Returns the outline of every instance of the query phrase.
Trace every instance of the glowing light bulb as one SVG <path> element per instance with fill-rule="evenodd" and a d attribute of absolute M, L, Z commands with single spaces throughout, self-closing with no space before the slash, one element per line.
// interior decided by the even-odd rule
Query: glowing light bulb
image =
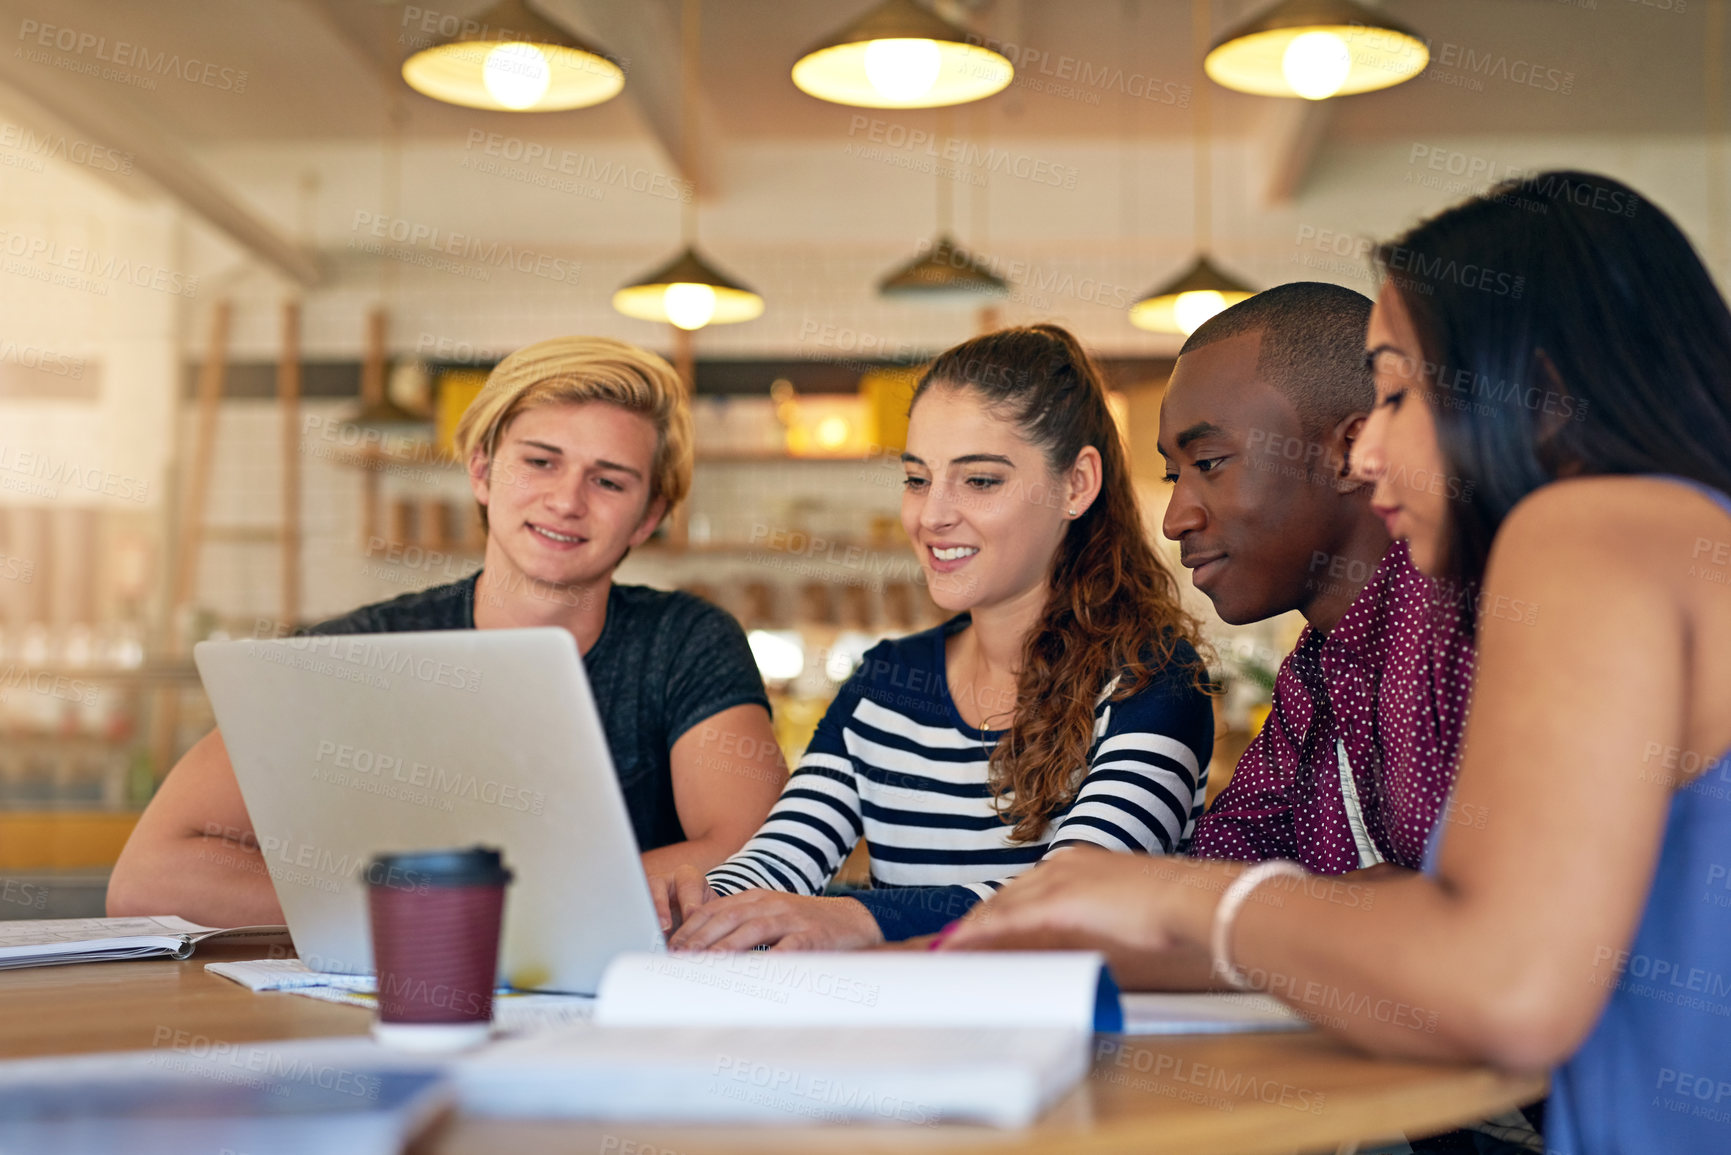
<path fill-rule="evenodd" d="M 1173 311 L 1174 319 L 1184 335 L 1188 336 L 1208 320 L 1226 307 L 1226 299 L 1220 292 L 1211 290 L 1181 292 L 1175 301 Z"/>
<path fill-rule="evenodd" d="M 785 682 L 796 678 L 804 671 L 805 653 L 802 639 L 796 631 L 754 629 L 748 635 L 748 643 L 761 675 L 767 681 Z"/>
<path fill-rule="evenodd" d="M 873 88 L 886 99 L 906 103 L 914 102 L 926 96 L 936 83 L 942 64 L 941 52 L 936 42 L 920 38 L 875 39 L 867 44 L 864 55 L 864 70 Z"/>
<path fill-rule="evenodd" d="M 514 110 L 528 109 L 537 104 L 547 92 L 551 82 L 551 66 L 545 54 L 535 45 L 524 42 L 510 42 L 494 48 L 487 53 L 483 63 L 482 80 L 489 95 L 503 107 Z"/>
<path fill-rule="evenodd" d="M 1352 62 L 1349 46 L 1341 36 L 1331 31 L 1314 30 L 1298 35 L 1289 43 L 1282 57 L 1282 72 L 1287 82 L 1298 95 L 1308 100 L 1321 100 L 1332 96 L 1343 87 L 1351 70 Z"/>
<path fill-rule="evenodd" d="M 832 415 L 822 419 L 815 430 L 816 438 L 820 446 L 826 449 L 833 450 L 845 444 L 849 437 L 851 428 L 847 420 L 840 416 Z"/>
<path fill-rule="evenodd" d="M 859 631 L 848 630 L 840 633 L 824 659 L 824 671 L 829 680 L 839 685 L 847 680 L 863 659 L 865 653 L 875 644 L 878 639 Z"/>
<path fill-rule="evenodd" d="M 690 330 L 698 329 L 708 324 L 714 315 L 716 302 L 715 292 L 710 286 L 698 283 L 681 282 L 669 285 L 664 291 L 663 306 L 670 322 L 681 329 Z"/>

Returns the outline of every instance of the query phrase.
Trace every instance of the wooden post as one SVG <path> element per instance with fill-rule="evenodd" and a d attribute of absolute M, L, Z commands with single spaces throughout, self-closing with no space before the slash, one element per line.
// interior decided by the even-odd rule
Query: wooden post
<path fill-rule="evenodd" d="M 214 450 L 215 434 L 226 367 L 226 350 L 232 310 L 231 302 L 222 298 L 214 307 L 210 334 L 199 378 L 197 424 L 190 463 L 182 482 L 178 542 L 173 564 L 173 579 L 165 641 L 170 656 L 186 653 L 185 617 L 195 597 Z M 178 687 L 169 681 L 157 689 L 151 721 L 150 746 L 153 772 L 159 781 L 171 766 L 179 727 L 181 701 Z"/>
<path fill-rule="evenodd" d="M 49 625 L 53 617 L 53 592 L 59 586 L 62 557 L 54 547 L 54 511 L 45 505 L 33 509 L 31 551 L 37 559 L 37 566 L 31 586 L 33 591 L 25 621 Z"/>
<path fill-rule="evenodd" d="M 361 405 L 364 410 L 382 402 L 386 394 L 386 360 L 387 316 L 382 306 L 375 306 L 367 312 L 366 348 L 362 367 L 361 390 Z M 363 503 L 362 546 L 370 550 L 372 543 L 380 537 L 381 462 L 363 462 Z"/>
<path fill-rule="evenodd" d="M 181 617 L 191 605 L 196 587 L 205 516 L 214 452 L 215 431 L 225 373 L 226 351 L 232 308 L 230 300 L 222 299 L 215 304 L 207 348 L 199 376 L 197 425 L 192 458 L 181 493 L 181 521 L 175 568 L 170 629 L 175 652 L 184 652 Z"/>
<path fill-rule="evenodd" d="M 279 619 L 283 626 L 291 629 L 299 622 L 301 597 L 301 468 L 300 435 L 301 368 L 300 361 L 300 306 L 298 301 L 290 300 L 283 303 L 281 326 L 281 351 L 277 376 L 277 388 L 282 429 L 281 582 L 281 601 Z"/>
<path fill-rule="evenodd" d="M 671 326 L 674 338 L 674 366 L 681 379 L 685 384 L 688 396 L 695 396 L 695 374 L 694 341 L 692 332 L 677 326 Z"/>
<path fill-rule="evenodd" d="M 674 367 L 684 385 L 688 404 L 695 395 L 695 361 L 693 332 L 671 324 L 674 341 Z M 669 548 L 684 549 L 689 543 L 690 494 L 666 519 L 666 538 Z"/>
<path fill-rule="evenodd" d="M 70 621 L 93 627 L 102 617 L 99 575 L 107 568 L 100 564 L 102 542 L 101 525 L 102 517 L 98 510 L 86 508 L 71 511 L 73 516 L 71 552 L 75 562 L 72 578 L 73 590 Z"/>
<path fill-rule="evenodd" d="M 375 306 L 369 310 L 366 321 L 366 350 L 362 367 L 361 400 L 363 408 L 375 405 L 383 401 L 386 394 L 386 362 L 387 316 L 382 306 Z"/>

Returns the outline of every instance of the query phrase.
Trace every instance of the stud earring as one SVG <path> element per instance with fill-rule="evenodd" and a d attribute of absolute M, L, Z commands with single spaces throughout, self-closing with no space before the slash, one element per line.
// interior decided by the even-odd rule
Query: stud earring
<path fill-rule="evenodd" d="M 1067 511 L 1069 517 L 1075 518 L 1074 517 L 1078 516 L 1077 512 L 1073 507 Z"/>

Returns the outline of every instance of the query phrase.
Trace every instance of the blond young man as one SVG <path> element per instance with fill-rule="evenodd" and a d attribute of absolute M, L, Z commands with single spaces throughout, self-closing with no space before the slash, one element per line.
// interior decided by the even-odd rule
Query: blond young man
<path fill-rule="evenodd" d="M 500 362 L 459 424 L 455 437 L 488 533 L 482 569 L 468 578 L 364 607 L 307 631 L 316 634 L 365 634 L 416 630 L 556 626 L 572 632 L 582 655 L 647 870 L 662 875 L 687 865 L 706 871 L 736 852 L 763 821 L 786 779 L 771 729 L 767 699 L 743 633 L 732 617 L 693 596 L 612 582 L 613 570 L 689 491 L 692 467 L 692 419 L 682 383 L 665 360 L 621 341 L 568 336 L 531 345 Z M 281 911 L 219 731 L 195 744 L 165 779 L 120 856 L 107 893 L 109 914 L 176 914 L 210 926 L 281 922 Z"/>

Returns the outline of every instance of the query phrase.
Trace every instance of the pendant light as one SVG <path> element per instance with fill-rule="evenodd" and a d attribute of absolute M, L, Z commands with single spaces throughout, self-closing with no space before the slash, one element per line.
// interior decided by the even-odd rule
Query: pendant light
<path fill-rule="evenodd" d="M 1222 86 L 1249 94 L 1318 100 L 1388 88 L 1407 81 L 1422 72 L 1429 60 L 1429 48 L 1418 33 L 1354 0 L 1284 0 L 1227 34 L 1208 51 L 1203 62 L 1207 75 Z"/>
<path fill-rule="evenodd" d="M 928 253 L 891 272 L 880 281 L 878 289 L 881 296 L 933 304 L 974 304 L 982 297 L 1001 297 L 1009 294 L 1006 281 L 991 272 L 983 260 L 955 244 L 947 233 L 941 233 Z"/>
<path fill-rule="evenodd" d="M 1214 315 L 1254 294 L 1254 290 L 1219 270 L 1206 254 L 1202 254 L 1181 274 L 1151 292 L 1132 306 L 1130 316 L 1133 324 L 1150 331 L 1188 336 Z"/>
<path fill-rule="evenodd" d="M 624 69 L 607 55 L 534 13 L 523 0 L 503 0 L 465 23 L 457 35 L 414 53 L 402 64 L 402 75 L 409 86 L 422 94 L 450 104 L 496 111 L 533 112 L 567 110 L 600 104 L 618 94 L 624 86 Z"/>
<path fill-rule="evenodd" d="M 1211 106 L 1208 86 L 1199 85 L 1194 97 L 1194 131 L 1193 190 L 1196 241 L 1200 251 L 1190 267 L 1181 274 L 1155 288 L 1129 308 L 1129 319 L 1136 327 L 1159 333 L 1188 335 L 1213 315 L 1254 294 L 1255 290 L 1218 269 L 1208 254 L 1211 237 Z M 1193 0 L 1193 29 L 1199 44 L 1205 42 L 1209 0 Z"/>
<path fill-rule="evenodd" d="M 643 320 L 669 322 L 683 330 L 692 331 L 710 324 L 725 324 L 752 320 L 761 315 L 765 304 L 758 294 L 723 274 L 688 245 L 675 259 L 647 274 L 638 281 L 618 290 L 612 298 L 613 307 L 624 315 Z"/>
<path fill-rule="evenodd" d="M 1009 58 L 979 42 L 978 37 L 910 0 L 885 0 L 837 34 L 808 50 L 792 67 L 792 80 L 801 90 L 817 98 L 844 105 L 877 108 L 923 108 L 969 103 L 998 93 L 1012 81 L 1015 71 Z"/>
<path fill-rule="evenodd" d="M 620 313 L 640 320 L 665 321 L 686 332 L 709 325 L 749 321 L 763 314 L 764 302 L 758 294 L 719 270 L 696 251 L 696 195 L 685 201 L 682 218 L 685 247 L 674 259 L 615 292 L 611 304 Z M 685 0 L 682 15 L 682 86 L 681 143 L 687 177 L 694 171 L 695 130 L 700 36 L 700 0 Z"/>
<path fill-rule="evenodd" d="M 890 272 L 878 284 L 879 295 L 889 298 L 938 305 L 977 304 L 983 298 L 1008 296 L 1008 284 L 991 271 L 984 260 L 955 243 L 950 234 L 952 210 L 952 185 L 939 167 L 934 171 L 938 236 L 926 253 Z M 939 138 L 949 140 L 949 113 L 941 113 L 939 127 Z"/>

